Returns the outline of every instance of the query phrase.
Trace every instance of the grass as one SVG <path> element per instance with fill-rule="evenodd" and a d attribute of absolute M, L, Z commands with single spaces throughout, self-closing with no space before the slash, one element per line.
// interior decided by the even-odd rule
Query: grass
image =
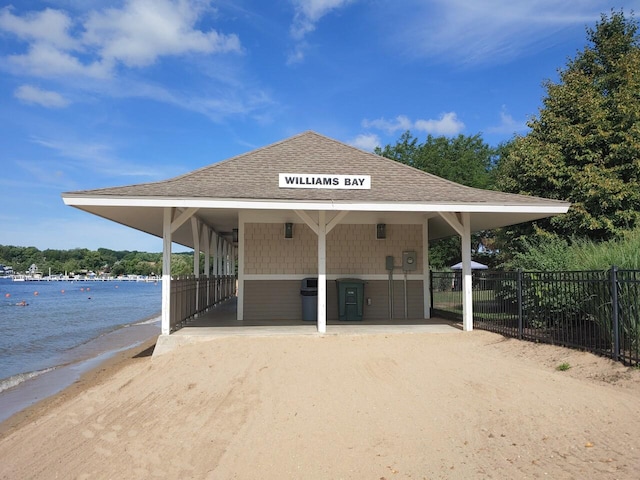
<path fill-rule="evenodd" d="M 561 371 L 566 371 L 570 369 L 571 367 L 570 363 L 564 362 L 562 363 L 556 367 L 556 370 Z"/>

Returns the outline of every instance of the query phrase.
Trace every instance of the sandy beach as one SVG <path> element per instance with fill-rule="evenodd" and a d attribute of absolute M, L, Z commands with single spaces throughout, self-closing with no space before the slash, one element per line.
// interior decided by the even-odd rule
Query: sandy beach
<path fill-rule="evenodd" d="M 483 331 L 469 333 L 255 337 L 230 337 L 194 344 L 155 358 L 149 356 L 151 344 L 120 354 L 56 396 L 38 404 L 0 425 L 0 478 L 71 479 L 133 478 L 262 479 L 428 479 L 471 478 L 636 479 L 640 468 L 640 372 L 593 355 L 552 346 L 521 342 Z M 564 372 L 555 368 L 563 362 L 572 367 Z"/>

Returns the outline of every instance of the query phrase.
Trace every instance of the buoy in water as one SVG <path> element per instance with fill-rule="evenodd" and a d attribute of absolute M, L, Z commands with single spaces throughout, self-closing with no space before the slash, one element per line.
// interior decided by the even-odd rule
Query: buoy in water
<path fill-rule="evenodd" d="M 10 298 L 11 294 L 10 293 L 6 293 L 5 296 L 6 298 Z"/>

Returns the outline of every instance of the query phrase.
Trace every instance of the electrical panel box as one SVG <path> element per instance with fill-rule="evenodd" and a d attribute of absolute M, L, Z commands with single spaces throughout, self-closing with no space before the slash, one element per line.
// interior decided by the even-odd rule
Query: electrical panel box
<path fill-rule="evenodd" d="M 417 253 L 414 251 L 405 251 L 402 255 L 403 260 L 402 264 L 403 271 L 415 271 L 417 268 Z"/>
<path fill-rule="evenodd" d="M 386 267 L 385 267 L 387 271 L 392 271 L 394 268 L 394 257 L 392 256 L 386 256 Z"/>

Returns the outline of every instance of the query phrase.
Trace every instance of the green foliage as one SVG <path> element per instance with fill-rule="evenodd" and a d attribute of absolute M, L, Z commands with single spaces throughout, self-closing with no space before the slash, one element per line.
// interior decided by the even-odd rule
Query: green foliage
<path fill-rule="evenodd" d="M 579 240 L 575 241 L 571 248 L 573 253 L 575 268 L 581 270 L 605 270 L 614 265 L 621 269 L 634 270 L 640 270 L 640 227 L 636 229 L 626 232 L 619 238 L 604 242 L 598 243 L 587 240 Z"/>
<path fill-rule="evenodd" d="M 588 239 L 574 239 L 570 242 L 556 235 L 549 234 L 527 238 L 523 237 L 515 241 L 513 256 L 501 265 L 505 270 L 544 271 L 606 271 L 614 265 L 621 269 L 634 270 L 640 270 L 640 227 L 633 230 L 625 232 L 618 238 L 603 242 L 598 242 Z"/>
<path fill-rule="evenodd" d="M 495 158 L 495 151 L 483 141 L 480 135 L 469 136 L 459 135 L 455 138 L 435 137 L 428 135 L 424 143 L 420 144 L 417 139 L 408 130 L 400 138 L 395 145 L 387 145 L 382 149 L 376 148 L 375 153 L 421 170 L 461 184 L 478 188 L 489 188 L 492 183 L 491 171 Z"/>
<path fill-rule="evenodd" d="M 506 270 L 515 270 L 520 269 L 526 271 L 556 271 L 571 270 L 575 268 L 575 264 L 573 260 L 574 253 L 566 240 L 556 235 L 548 235 L 544 236 L 536 236 L 529 238 L 520 238 L 512 257 L 502 265 Z"/>
<path fill-rule="evenodd" d="M 561 70 L 559 83 L 545 82 L 546 94 L 538 117 L 528 122 L 532 132 L 525 136 L 515 138 L 511 144 L 503 146 L 496 179 L 498 190 L 572 201 L 572 206 L 568 214 L 537 222 L 537 229 L 558 234 L 564 237 L 583 236 L 596 240 L 611 239 L 640 224 L 640 94 L 640 52 L 636 21 L 625 17 L 622 12 L 612 12 L 610 16 L 603 15 L 596 28 L 587 30 L 589 45 Z M 533 232 L 530 228 L 519 232 L 526 234 Z M 510 238 L 518 236 L 515 228 Z"/>
<path fill-rule="evenodd" d="M 570 369 L 571 367 L 571 365 L 569 363 L 565 362 L 563 362 L 556 367 L 556 370 L 561 371 L 566 371 Z"/>

